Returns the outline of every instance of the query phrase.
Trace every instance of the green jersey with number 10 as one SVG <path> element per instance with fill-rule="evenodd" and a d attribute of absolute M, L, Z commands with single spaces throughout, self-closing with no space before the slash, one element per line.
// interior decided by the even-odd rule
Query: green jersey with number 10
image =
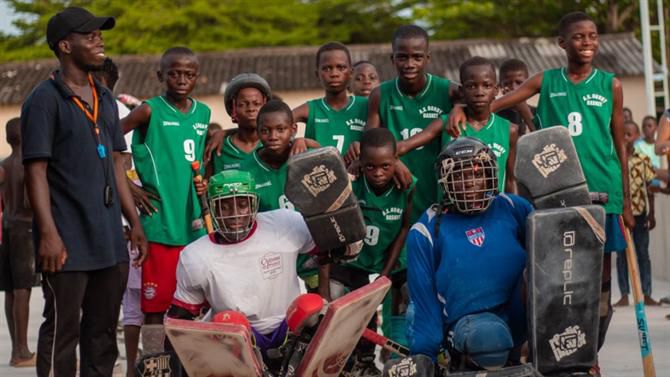
<path fill-rule="evenodd" d="M 134 132 L 132 143 L 132 153 L 137 173 L 144 189 L 160 197 L 159 201 L 151 199 L 152 204 L 159 210 L 150 216 L 142 214 L 141 219 L 148 241 L 177 246 L 187 244 L 204 234 L 201 218 L 201 210 L 193 182 L 192 161 L 201 161 L 204 153 L 206 135 L 210 118 L 210 110 L 205 104 L 193 99 L 190 110 L 184 114 L 166 100 L 164 96 L 158 96 L 144 102 L 151 108 L 151 118 L 145 134 Z"/>
<path fill-rule="evenodd" d="M 571 134 L 590 192 L 607 192 L 609 198 L 605 208 L 607 214 L 621 214 L 623 207 L 623 192 L 621 168 L 612 137 L 610 125 L 613 111 L 613 98 L 612 83 L 614 78 L 613 74 L 594 68 L 587 78 L 576 84 L 570 81 L 565 68 L 558 68 L 544 71 L 535 121 L 537 129 L 560 125 L 567 128 Z"/>
<path fill-rule="evenodd" d="M 426 82 L 423 90 L 414 97 L 407 96 L 400 90 L 398 79 L 383 82 L 380 87 L 380 102 L 379 113 L 382 126 L 388 128 L 397 140 L 405 140 L 424 130 L 431 122 L 437 119 L 444 113 L 450 112 L 453 105 L 449 96 L 450 80 L 426 73 Z M 431 205 L 437 201 L 437 179 L 434 167 L 434 162 L 440 151 L 440 139 L 437 139 L 422 147 L 413 150 L 400 158 L 418 180 L 414 196 L 411 220 L 413 222 Z"/>

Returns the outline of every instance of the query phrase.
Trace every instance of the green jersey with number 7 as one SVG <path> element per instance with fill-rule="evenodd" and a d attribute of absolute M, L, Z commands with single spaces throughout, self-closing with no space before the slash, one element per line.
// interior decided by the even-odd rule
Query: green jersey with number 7
<path fill-rule="evenodd" d="M 405 140 L 425 129 L 432 121 L 438 119 L 442 114 L 450 112 L 453 105 L 449 96 L 450 80 L 426 73 L 426 83 L 423 90 L 417 95 L 413 97 L 408 96 L 403 93 L 398 85 L 398 78 L 384 82 L 380 86 L 380 99 L 379 112 L 381 125 L 388 128 L 397 140 Z M 416 191 L 414 195 L 411 222 L 415 222 L 426 209 L 437 201 L 437 190 L 438 186 L 434 166 L 434 162 L 440 151 L 440 137 L 424 146 L 411 151 L 401 157 L 402 161 L 417 179 Z"/>
<path fill-rule="evenodd" d="M 350 96 L 348 105 L 339 110 L 333 109 L 326 103 L 325 98 L 315 99 L 308 101 L 309 114 L 306 122 L 305 137 L 317 141 L 322 147 L 329 146 L 335 147 L 341 155 L 347 152 L 351 143 L 355 141 L 359 141 L 367 119 L 368 105 L 368 101 L 366 97 Z"/>
<path fill-rule="evenodd" d="M 136 170 L 144 189 L 159 196 L 159 201 L 151 199 L 158 211 L 150 216 L 142 213 L 141 219 L 148 241 L 174 246 L 186 245 L 204 234 L 201 216 L 201 210 L 193 182 L 191 163 L 195 161 L 201 161 L 204 153 L 205 142 L 211 111 L 206 105 L 194 99 L 188 112 L 184 113 L 169 103 L 164 96 L 156 96 L 144 102 L 151 108 L 151 117 L 145 135 L 138 131 L 134 132 L 132 143 L 132 153 Z"/>
<path fill-rule="evenodd" d="M 544 71 L 536 115 L 534 121 L 537 129 L 560 125 L 569 128 L 590 192 L 608 192 L 608 201 L 605 208 L 607 214 L 622 214 L 623 208 L 622 179 L 619 160 L 615 148 L 610 126 L 613 109 L 613 96 L 612 85 L 614 74 L 594 68 L 587 78 L 578 83 L 574 83 L 569 80 L 564 67 Z"/>

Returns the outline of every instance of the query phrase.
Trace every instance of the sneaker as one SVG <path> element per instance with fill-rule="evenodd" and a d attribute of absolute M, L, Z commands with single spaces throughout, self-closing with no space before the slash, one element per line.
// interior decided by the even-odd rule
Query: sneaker
<path fill-rule="evenodd" d="M 628 295 L 623 295 L 620 299 L 620 300 L 616 302 L 613 306 L 616 307 L 624 307 L 629 306 L 629 304 Z"/>
<path fill-rule="evenodd" d="M 666 296 L 662 298 L 661 298 L 660 302 L 661 304 L 665 304 L 670 305 L 670 295 L 668 295 Z"/>
<path fill-rule="evenodd" d="M 660 306 L 661 304 L 657 301 L 652 298 L 652 297 L 644 295 L 644 302 L 645 306 Z"/>
<path fill-rule="evenodd" d="M 381 377 L 382 373 L 377 367 L 375 363 L 375 359 L 374 355 L 356 357 L 354 364 L 351 370 L 348 375 L 352 377 Z"/>

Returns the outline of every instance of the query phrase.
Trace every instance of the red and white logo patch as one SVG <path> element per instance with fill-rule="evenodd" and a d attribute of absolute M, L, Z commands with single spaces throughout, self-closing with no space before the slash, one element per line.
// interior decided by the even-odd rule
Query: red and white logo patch
<path fill-rule="evenodd" d="M 478 228 L 468 230 L 465 232 L 468 239 L 470 243 L 476 246 L 481 247 L 483 244 L 485 240 L 485 233 L 482 227 L 476 227 Z"/>

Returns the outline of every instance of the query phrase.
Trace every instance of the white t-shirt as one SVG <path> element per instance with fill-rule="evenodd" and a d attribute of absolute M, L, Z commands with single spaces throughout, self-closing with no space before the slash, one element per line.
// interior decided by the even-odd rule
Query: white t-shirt
<path fill-rule="evenodd" d="M 235 310 L 244 313 L 254 328 L 262 334 L 266 334 L 276 329 L 285 317 L 286 311 L 291 303 L 300 293 L 299 283 L 296 271 L 296 261 L 298 253 L 308 253 L 316 247 L 301 215 L 295 211 L 284 209 L 260 213 L 256 216 L 256 226 L 248 238 L 241 242 L 233 244 L 216 244 L 208 236 L 204 236 L 185 247 L 181 253 L 177 270 L 177 286 L 174 297 L 177 305 L 197 310 L 207 302 L 215 313 L 225 310 Z"/>

